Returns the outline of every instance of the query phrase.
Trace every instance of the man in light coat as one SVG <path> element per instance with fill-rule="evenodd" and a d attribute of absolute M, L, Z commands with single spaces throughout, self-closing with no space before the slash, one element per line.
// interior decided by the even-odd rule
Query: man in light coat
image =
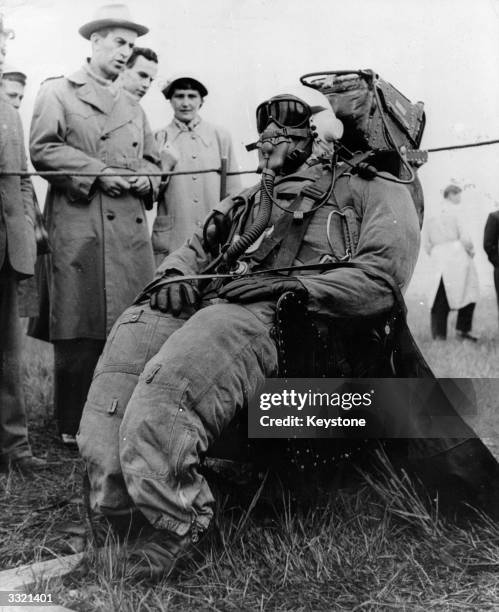
<path fill-rule="evenodd" d="M 154 272 L 154 262 L 144 209 L 151 208 L 159 180 L 145 176 L 125 177 L 116 176 L 116 172 L 159 172 L 159 159 L 156 146 L 145 115 L 139 104 L 115 83 L 132 52 L 136 38 L 146 33 L 148 28 L 133 22 L 125 5 L 110 5 L 100 9 L 94 19 L 80 28 L 79 33 L 92 43 L 92 58 L 72 75 L 48 80 L 42 85 L 35 104 L 31 130 L 30 151 L 33 164 L 38 171 L 63 171 L 67 174 L 50 178 L 46 204 L 46 217 L 52 249 L 51 262 L 48 272 L 49 298 L 48 339 L 55 344 L 55 409 L 60 433 L 68 444 L 73 442 L 94 369 L 108 333 L 116 319 Z M 98 176 L 81 176 L 82 172 L 94 173 Z"/>
<path fill-rule="evenodd" d="M 230 135 L 226 130 L 208 123 L 198 115 L 208 91 L 204 84 L 198 79 L 184 73 L 171 79 L 162 92 L 173 108 L 174 117 L 170 124 L 156 133 L 164 171 L 193 171 L 221 167 L 221 157 L 227 158 L 228 171 L 238 171 Z M 158 203 L 157 215 L 153 227 L 152 240 L 157 266 L 161 263 L 164 257 L 178 248 L 201 226 L 206 216 L 221 199 L 221 183 L 220 176 L 214 173 L 173 176 L 162 187 Z M 240 176 L 229 176 L 227 182 L 227 195 L 237 193 L 241 187 Z"/>
<path fill-rule="evenodd" d="M 461 189 L 455 185 L 449 185 L 444 191 L 444 201 L 438 214 L 427 220 L 424 235 L 425 250 L 431 257 L 433 273 L 429 290 L 429 301 L 431 305 L 431 331 L 434 339 L 447 339 L 447 320 L 450 310 L 458 310 L 456 329 L 458 338 L 475 342 L 477 338 L 471 334 L 473 313 L 479 294 L 478 279 L 473 260 L 474 250 L 472 242 L 458 214 L 457 207 L 461 201 Z"/>
<path fill-rule="evenodd" d="M 32 213 L 31 184 L 29 178 L 16 176 L 0 176 L 0 471 L 7 471 L 14 466 L 24 471 L 44 467 L 45 462 L 32 456 L 28 438 L 26 415 L 21 376 L 21 362 L 22 334 L 18 306 L 18 282 L 33 275 L 36 248 Z M 0 90 L 0 171 L 26 171 L 26 157 L 23 132 L 19 114 L 13 107 L 9 98 Z M 0 14 L 0 78 L 2 73 L 9 31 L 5 30 Z"/>

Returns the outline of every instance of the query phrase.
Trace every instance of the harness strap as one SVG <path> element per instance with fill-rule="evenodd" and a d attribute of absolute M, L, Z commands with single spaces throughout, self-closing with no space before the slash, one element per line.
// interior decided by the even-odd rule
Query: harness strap
<path fill-rule="evenodd" d="M 333 179 L 328 175 L 324 175 L 319 180 L 304 187 L 297 198 L 290 206 L 288 210 L 298 212 L 298 206 L 300 214 L 290 214 L 284 213 L 279 220 L 279 230 L 274 237 L 273 243 L 271 248 L 266 248 L 265 257 L 277 246 L 280 245 L 274 264 L 275 268 L 291 266 L 295 260 L 302 245 L 303 240 L 311 220 L 311 216 L 307 214 L 324 194 L 328 187 L 328 182 Z M 345 166 L 338 171 L 336 175 L 336 181 L 348 168 Z M 257 261 L 263 261 L 264 248 L 260 254 L 259 252 Z"/>
<path fill-rule="evenodd" d="M 274 264 L 277 267 L 284 267 L 292 265 L 296 258 L 311 219 L 307 214 L 324 195 L 328 187 L 328 182 L 332 178 L 328 175 L 323 175 L 320 179 L 305 186 L 301 191 L 296 200 L 295 199 L 287 210 L 296 212 L 294 215 L 283 213 L 276 223 L 273 234 L 264 239 L 261 244 L 251 255 L 250 259 L 261 264 L 275 249 L 279 248 Z M 345 218 L 346 232 L 342 231 L 343 238 L 347 234 L 356 245 L 358 239 L 358 230 L 355 219 L 348 213 L 353 211 L 339 211 Z M 353 157 L 351 164 L 345 164 L 340 168 L 336 170 L 335 182 L 350 169 L 352 164 L 358 163 L 366 157 L 365 152 Z M 334 191 L 326 204 L 335 203 Z M 350 250 L 350 255 L 354 254 Z"/>
<path fill-rule="evenodd" d="M 295 259 L 311 220 L 311 216 L 304 214 L 313 208 L 315 201 L 312 197 L 304 194 L 305 188 L 293 204 L 299 201 L 301 214 L 298 218 L 293 215 L 284 214 L 287 227 L 284 238 L 281 242 L 277 256 L 274 264 L 276 268 L 290 266 Z"/>

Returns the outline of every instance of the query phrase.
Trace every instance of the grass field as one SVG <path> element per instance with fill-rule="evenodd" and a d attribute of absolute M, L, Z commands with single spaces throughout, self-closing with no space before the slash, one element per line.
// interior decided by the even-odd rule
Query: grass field
<path fill-rule="evenodd" d="M 69 577 L 38 585 L 37 591 L 53 593 L 55 600 L 79 611 L 217 610 L 224 611 L 283 610 L 499 610 L 499 527 L 483 518 L 464 524 L 452 524 L 439 515 L 435 507 L 422 503 L 409 482 L 394 473 L 381 455 L 370 469 L 359 475 L 350 465 L 343 465 L 342 485 L 298 500 L 274 482 L 259 487 L 220 491 L 214 529 L 204 545 L 204 556 L 187 562 L 177 578 L 155 586 L 130 580 L 122 554 L 109 547 L 98 553 L 86 544 L 85 521 L 80 487 L 82 466 L 77 456 L 62 448 L 55 435 L 51 412 L 51 348 L 34 340 L 26 340 L 25 386 L 34 452 L 56 463 L 53 469 L 34 478 L 16 475 L 0 480 L 0 567 L 5 568 L 86 548 L 88 552 L 84 565 Z M 483 299 L 476 311 L 476 331 L 483 337 L 477 346 L 451 338 L 445 343 L 430 340 L 428 312 L 417 298 L 409 299 L 409 321 L 421 348 L 437 376 L 499 378 L 497 311 L 492 299 Z M 484 412 L 478 424 L 493 452 L 498 451 L 499 429 L 496 422 L 497 399 L 490 383 L 480 400 Z M 243 497 L 255 503 L 239 503 Z"/>

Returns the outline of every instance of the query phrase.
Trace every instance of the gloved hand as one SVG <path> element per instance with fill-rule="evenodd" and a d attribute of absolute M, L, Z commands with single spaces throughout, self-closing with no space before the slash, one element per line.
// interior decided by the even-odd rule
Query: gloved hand
<path fill-rule="evenodd" d="M 162 312 L 170 312 L 173 316 L 178 317 L 185 308 L 197 308 L 199 303 L 199 293 L 196 287 L 187 281 L 184 282 L 180 281 L 162 286 L 150 296 L 150 307 L 153 309 L 158 309 Z"/>
<path fill-rule="evenodd" d="M 278 299 L 284 292 L 291 291 L 301 293 L 304 297 L 308 297 L 307 291 L 299 279 L 295 277 L 272 276 L 270 277 L 243 277 L 232 281 L 223 287 L 218 296 L 229 301 L 244 303 L 270 299 Z"/>

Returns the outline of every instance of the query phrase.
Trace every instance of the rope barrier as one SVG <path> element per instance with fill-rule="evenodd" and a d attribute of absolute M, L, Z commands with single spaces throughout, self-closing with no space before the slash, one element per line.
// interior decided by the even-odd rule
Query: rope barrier
<path fill-rule="evenodd" d="M 432 153 L 437 152 L 454 150 L 470 148 L 475 147 L 485 146 L 499 143 L 499 139 L 494 139 L 496 140 L 483 141 L 475 143 L 470 143 L 459 145 L 452 145 L 441 147 L 435 148 L 431 148 L 427 149 L 427 153 Z"/>
<path fill-rule="evenodd" d="M 199 174 L 217 173 L 223 176 L 232 176 L 250 174 L 257 174 L 256 170 L 226 171 L 224 167 L 199 170 L 163 172 L 135 172 L 131 171 L 125 172 L 121 171 L 113 172 L 69 172 L 60 170 L 56 171 L 0 171 L 0 176 L 8 176 L 31 177 L 38 176 L 44 178 L 49 178 L 69 176 L 92 177 L 102 176 L 134 177 L 142 176 L 153 177 L 166 177 Z M 452 145 L 440 147 L 429 148 L 421 152 L 433 153 L 445 151 L 457 150 L 499 144 L 499 139 L 456 145 Z"/>
<path fill-rule="evenodd" d="M 215 173 L 222 174 L 221 168 L 216 169 L 208 169 L 189 171 L 165 172 L 110 172 L 78 172 L 56 171 L 42 171 L 38 172 L 34 171 L 0 171 L 0 176 L 10 176 L 29 177 L 38 176 L 44 178 L 48 178 L 62 176 L 73 176 L 90 177 L 105 176 L 110 177 L 114 176 L 125 177 L 136 177 L 140 176 L 155 177 L 161 177 L 200 174 Z M 255 174 L 257 170 L 244 170 L 242 171 L 233 171 L 225 173 L 228 176 L 247 174 Z"/>

